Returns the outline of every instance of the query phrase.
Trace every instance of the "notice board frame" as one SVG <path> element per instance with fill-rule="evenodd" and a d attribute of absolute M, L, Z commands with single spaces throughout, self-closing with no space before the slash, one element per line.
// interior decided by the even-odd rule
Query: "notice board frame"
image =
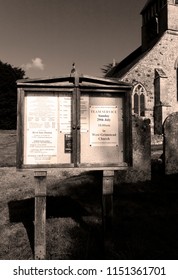
<path fill-rule="evenodd" d="M 120 81 L 116 79 L 107 79 L 80 75 L 75 74 L 69 76 L 45 79 L 28 79 L 17 81 L 18 94 L 17 117 L 17 150 L 16 165 L 18 170 L 29 169 L 34 169 L 63 168 L 78 168 L 90 170 L 113 170 L 126 169 L 132 165 L 132 143 L 131 110 L 131 97 L 132 87 L 131 85 Z M 28 93 L 33 93 L 35 92 L 42 93 L 46 95 L 52 92 L 60 94 L 65 93 L 71 94 L 72 98 L 72 114 L 71 133 L 73 141 L 72 142 L 72 158 L 71 163 L 45 164 L 24 164 L 24 128 L 25 98 Z M 81 132 L 80 129 L 80 95 L 87 93 L 92 96 L 103 94 L 122 96 L 123 100 L 123 128 L 124 126 L 123 135 L 124 161 L 115 164 L 109 163 L 100 164 L 96 163 L 85 164 L 81 164 L 80 159 L 81 140 L 80 137 Z"/>

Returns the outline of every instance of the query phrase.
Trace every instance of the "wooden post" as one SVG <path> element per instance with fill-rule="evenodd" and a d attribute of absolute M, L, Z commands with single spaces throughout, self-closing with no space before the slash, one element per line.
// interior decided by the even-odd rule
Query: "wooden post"
<path fill-rule="evenodd" d="M 34 171 L 35 187 L 35 246 L 34 250 L 35 254 L 35 259 L 38 260 L 42 260 L 46 259 L 46 182 L 47 172 L 45 171 Z"/>
<path fill-rule="evenodd" d="M 107 249 L 106 247 L 111 245 L 110 242 L 111 241 L 110 239 L 112 231 L 112 227 L 113 211 L 113 189 L 114 175 L 114 171 L 108 171 L 104 170 L 103 173 L 103 179 L 102 198 L 102 208 L 103 228 L 104 240 L 104 244 L 105 250 Z"/>

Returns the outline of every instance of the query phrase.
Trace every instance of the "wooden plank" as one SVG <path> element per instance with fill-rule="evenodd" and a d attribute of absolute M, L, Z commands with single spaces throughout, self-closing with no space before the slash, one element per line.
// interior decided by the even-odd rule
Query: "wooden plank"
<path fill-rule="evenodd" d="M 72 121 L 71 119 L 72 123 L 72 164 L 73 162 L 74 166 L 76 166 L 77 158 L 76 160 L 77 149 L 76 136 L 77 138 L 76 133 L 77 122 L 76 117 L 76 101 L 77 103 L 76 96 L 76 90 L 74 87 L 72 98 Z"/>
<path fill-rule="evenodd" d="M 46 259 L 46 184 L 47 172 L 45 171 L 36 171 L 34 172 L 35 186 L 35 251 L 35 259 L 38 260 L 42 260 Z"/>
<path fill-rule="evenodd" d="M 18 89 L 17 98 L 18 96 L 17 105 L 17 134 L 16 151 L 16 166 L 17 168 L 21 168 L 23 163 L 24 147 L 24 92 L 22 89 Z"/>
<path fill-rule="evenodd" d="M 116 171 L 123 170 L 128 170 L 128 167 L 126 166 L 98 166 L 100 165 L 95 166 L 79 165 L 81 166 L 74 167 L 74 165 L 66 166 L 62 165 L 52 166 L 40 166 L 40 167 L 36 165 L 36 166 L 29 165 L 25 165 L 20 169 L 17 171 L 26 171 L 26 172 L 30 171 L 34 171 L 34 169 L 39 170 L 43 169 L 44 171 L 44 167 L 47 170 L 52 170 L 59 169 L 59 171 L 71 171 L 69 170 L 75 171 L 79 171 L 79 167 L 81 172 L 90 171 L 95 171 L 99 170 L 100 171 L 107 170 L 111 170 L 111 168 Z"/>
<path fill-rule="evenodd" d="M 115 84 L 120 87 L 124 86 L 130 88 L 131 88 L 132 85 L 116 79 L 108 78 L 102 78 L 96 77 L 85 75 L 81 75 L 79 81 L 80 79 L 80 83 L 88 82 L 91 83 L 110 84 L 108 85 Z"/>
<path fill-rule="evenodd" d="M 77 152 L 76 157 L 76 166 L 79 166 L 80 162 L 80 140 L 81 142 L 80 137 L 81 137 L 80 122 L 80 91 L 77 86 L 76 91 L 76 96 L 77 100 L 75 101 L 77 101 L 76 106 L 77 104 L 76 113 L 77 126 L 76 137 L 77 137 L 76 140 L 76 148 Z"/>
<path fill-rule="evenodd" d="M 124 159 L 130 167 L 131 165 L 132 167 L 132 151 L 133 147 L 132 140 L 132 119 L 131 102 L 131 97 L 132 91 L 130 91 L 125 95 L 123 107 L 124 107 L 123 113 L 124 123 L 124 131 L 123 129 L 124 135 L 123 133 L 124 141 Z"/>
<path fill-rule="evenodd" d="M 111 243 L 109 242 L 108 243 L 108 239 L 110 241 L 112 236 L 112 229 L 113 211 L 113 193 L 114 175 L 114 171 L 112 170 L 104 170 L 103 173 L 103 177 L 102 196 L 102 210 L 103 228 L 104 242 L 104 246 L 106 246 Z"/>
<path fill-rule="evenodd" d="M 103 169 L 109 169 L 113 168 L 111 169 L 115 168 L 119 170 L 123 170 L 124 168 L 124 170 L 128 168 L 128 165 L 124 162 L 119 162 L 121 163 L 112 164 L 107 162 L 105 163 L 81 163 L 80 166 L 82 169 L 83 167 L 90 168 L 94 168 L 101 167 Z"/>
<path fill-rule="evenodd" d="M 109 89 L 105 88 L 101 89 L 103 88 L 91 88 L 87 87 L 89 88 L 83 88 L 82 89 L 81 88 L 82 92 L 89 93 L 93 93 L 91 94 L 98 93 L 102 93 L 100 94 L 104 93 L 107 94 L 105 93 L 110 93 L 114 94 L 123 93 L 123 89 L 113 89 L 107 88 Z"/>
<path fill-rule="evenodd" d="M 39 164 L 40 165 L 36 164 L 26 164 L 22 165 L 22 169 L 46 169 L 61 168 L 74 168 L 74 164 L 65 164 L 61 163 L 63 164 L 43 164 L 45 165 Z"/>
<path fill-rule="evenodd" d="M 80 158 L 79 156 L 80 150 L 79 152 L 80 142 L 80 106 L 79 108 L 80 102 L 80 92 L 78 87 L 79 83 L 79 78 L 76 72 L 74 76 L 75 77 L 73 94 L 72 97 L 72 143 L 73 145 L 72 154 L 74 166 L 77 167 L 79 163 Z"/>
<path fill-rule="evenodd" d="M 47 88 L 43 87 L 37 87 L 37 85 L 34 86 L 36 87 L 23 87 L 24 91 L 29 92 L 39 92 L 39 95 L 42 91 L 44 95 L 45 94 L 48 94 L 50 92 L 64 92 L 62 91 L 68 92 L 72 92 L 73 90 L 73 86 L 69 85 L 71 86 L 61 87 L 59 89 L 59 86 L 52 86 Z"/>

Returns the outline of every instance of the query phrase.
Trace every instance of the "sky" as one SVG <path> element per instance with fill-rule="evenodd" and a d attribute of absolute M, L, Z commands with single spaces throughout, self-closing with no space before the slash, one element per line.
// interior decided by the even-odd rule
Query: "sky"
<path fill-rule="evenodd" d="M 100 77 L 104 76 L 101 69 L 104 65 L 111 63 L 114 59 L 117 63 L 141 45 L 141 31 L 142 19 L 140 13 L 147 0 L 0 0 L 0 60 L 5 63 L 8 63 L 15 67 L 20 67 L 25 70 L 26 77 L 30 78 L 55 77 L 69 75 L 73 64 L 75 62 L 77 71 L 81 74 Z"/>

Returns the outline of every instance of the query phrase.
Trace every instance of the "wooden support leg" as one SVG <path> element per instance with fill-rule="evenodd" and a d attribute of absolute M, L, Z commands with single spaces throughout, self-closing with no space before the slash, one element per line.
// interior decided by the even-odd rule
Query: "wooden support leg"
<path fill-rule="evenodd" d="M 114 171 L 103 171 L 103 181 L 102 200 L 103 217 L 103 221 L 104 239 L 104 243 L 105 247 L 106 247 L 110 239 L 112 231 L 112 227 L 113 211 L 113 189 L 114 175 Z"/>
<path fill-rule="evenodd" d="M 34 172 L 35 186 L 35 244 L 35 251 L 34 249 L 35 255 L 35 259 L 38 260 L 42 260 L 46 259 L 46 184 L 47 172 L 45 171 L 36 171 Z"/>

